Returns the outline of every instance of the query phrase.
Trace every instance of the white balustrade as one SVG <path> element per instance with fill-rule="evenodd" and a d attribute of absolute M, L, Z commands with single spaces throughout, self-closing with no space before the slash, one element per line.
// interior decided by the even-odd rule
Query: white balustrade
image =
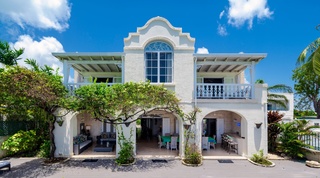
<path fill-rule="evenodd" d="M 252 97 L 252 85 L 250 84 L 210 84 L 198 83 L 196 87 L 196 95 L 198 99 L 251 99 Z"/>

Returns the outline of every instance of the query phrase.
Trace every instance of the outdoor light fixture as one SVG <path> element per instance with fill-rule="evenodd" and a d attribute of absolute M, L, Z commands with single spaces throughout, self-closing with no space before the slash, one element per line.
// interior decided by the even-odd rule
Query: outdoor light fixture
<path fill-rule="evenodd" d="M 259 129 L 261 127 L 262 123 L 262 122 L 258 123 L 255 123 L 257 129 Z"/>
<path fill-rule="evenodd" d="M 190 126 L 189 124 L 185 124 L 183 125 L 186 130 L 187 130 L 191 127 Z"/>
<path fill-rule="evenodd" d="M 61 126 L 62 126 L 64 121 L 62 117 L 63 116 L 56 116 L 56 121 L 60 127 Z"/>
<path fill-rule="evenodd" d="M 131 122 L 127 122 L 125 123 L 124 123 L 126 127 L 130 127 L 128 126 L 132 123 Z"/>

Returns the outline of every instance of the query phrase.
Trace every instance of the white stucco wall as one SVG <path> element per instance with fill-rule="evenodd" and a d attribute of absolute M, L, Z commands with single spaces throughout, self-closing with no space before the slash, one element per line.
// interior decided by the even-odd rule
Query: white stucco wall
<path fill-rule="evenodd" d="M 63 122 L 62 126 L 59 126 L 56 122 L 55 124 L 55 128 L 53 132 L 55 136 L 55 144 L 56 146 L 55 157 L 69 157 L 73 155 L 73 136 L 75 127 L 73 126 L 77 125 L 76 118 L 76 113 L 68 113 L 67 115 L 63 117 L 64 122 Z"/>

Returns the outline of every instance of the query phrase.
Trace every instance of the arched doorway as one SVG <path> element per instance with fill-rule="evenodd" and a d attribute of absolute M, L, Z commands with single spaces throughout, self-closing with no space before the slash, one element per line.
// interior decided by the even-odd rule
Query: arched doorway
<path fill-rule="evenodd" d="M 175 150 L 171 145 L 171 138 L 174 137 L 181 138 L 182 134 L 181 133 L 181 123 L 179 118 L 173 114 L 165 111 L 156 110 L 151 112 L 146 115 L 141 115 L 136 123 L 136 150 L 137 156 L 146 156 L 150 157 L 167 156 L 172 156 L 174 157 L 179 155 L 179 146 Z M 179 138 L 176 145 L 180 145 Z"/>
<path fill-rule="evenodd" d="M 247 122 L 245 118 L 241 115 L 235 112 L 226 110 L 220 110 L 214 111 L 209 113 L 203 118 L 201 123 L 202 133 L 202 152 L 203 156 L 235 156 L 246 155 L 247 151 L 247 143 L 246 138 L 247 130 Z M 203 149 L 203 145 L 207 138 L 208 136 L 208 140 L 210 147 L 207 149 Z"/>

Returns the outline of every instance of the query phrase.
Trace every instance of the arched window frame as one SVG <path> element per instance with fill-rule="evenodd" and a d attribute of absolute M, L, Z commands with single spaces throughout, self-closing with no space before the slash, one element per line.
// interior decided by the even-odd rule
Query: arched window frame
<path fill-rule="evenodd" d="M 161 41 L 154 41 L 150 43 L 145 47 L 145 68 L 146 80 L 150 81 L 152 83 L 173 83 L 173 49 L 168 43 Z"/>

